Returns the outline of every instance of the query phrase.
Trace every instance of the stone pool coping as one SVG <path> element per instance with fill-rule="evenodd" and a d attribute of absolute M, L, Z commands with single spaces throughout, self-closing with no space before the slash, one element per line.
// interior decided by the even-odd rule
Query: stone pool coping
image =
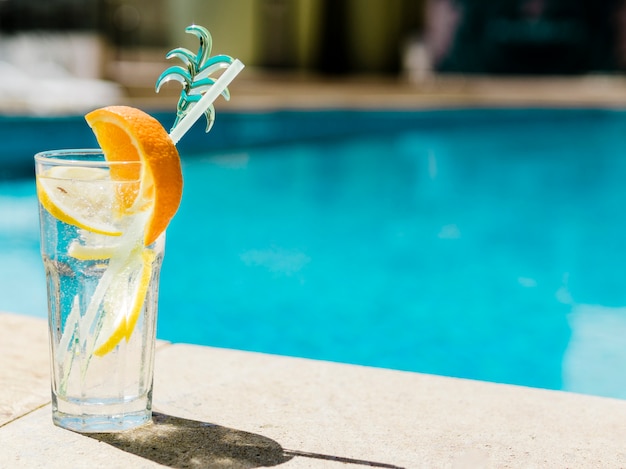
<path fill-rule="evenodd" d="M 154 405 L 156 413 L 153 423 L 128 433 L 87 436 L 59 429 L 51 424 L 49 397 L 46 321 L 9 313 L 0 314 L 0 467 L 22 468 L 173 467 L 246 468 L 275 466 L 287 468 L 348 467 L 409 468 L 430 467 L 625 467 L 626 401 L 508 385 L 183 344 L 160 343 L 156 358 Z"/>

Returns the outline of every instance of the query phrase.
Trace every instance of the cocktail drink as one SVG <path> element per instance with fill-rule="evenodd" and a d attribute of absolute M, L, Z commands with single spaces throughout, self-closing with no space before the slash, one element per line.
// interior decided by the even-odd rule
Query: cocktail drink
<path fill-rule="evenodd" d="M 209 57 L 211 40 L 207 30 L 199 26 L 192 26 L 186 29 L 200 38 L 201 45 L 197 55 L 181 48 L 172 51 L 171 56 L 183 59 L 188 67 L 170 67 L 157 79 L 157 92 L 162 84 L 173 79 L 184 84 L 174 128 L 169 134 L 156 119 L 142 111 L 128 106 L 110 106 L 90 112 L 85 117 L 101 148 L 92 150 L 56 150 L 35 154 L 37 190 L 40 208 L 41 250 L 47 281 L 50 339 L 53 422 L 59 426 L 81 432 L 109 432 L 129 429 L 148 422 L 151 418 L 159 276 L 164 253 L 166 228 L 177 210 L 182 196 L 182 170 L 176 143 L 201 115 L 207 116 L 207 132 L 213 121 L 213 100 L 220 94 L 228 98 L 227 84 L 243 68 L 243 64 L 226 56 Z M 217 81 L 209 77 L 213 71 L 225 69 Z"/>
<path fill-rule="evenodd" d="M 97 432 L 122 430 L 140 425 L 150 420 L 159 274 L 164 252 L 165 228 L 176 211 L 182 192 L 182 176 L 178 152 L 164 129 L 155 119 L 136 109 L 119 106 L 97 110 L 86 116 L 104 150 L 63 150 L 43 152 L 35 155 L 37 188 L 40 205 L 41 251 L 47 279 L 50 336 L 53 421 L 60 426 L 83 432 Z"/>
<path fill-rule="evenodd" d="M 144 233 L 149 215 L 148 208 L 140 203 L 130 209 L 123 209 L 124 199 L 136 193 L 140 181 L 116 180 L 111 173 L 141 166 L 136 162 L 106 162 L 101 151 L 67 150 L 36 154 L 37 183 L 40 201 L 41 249 L 47 280 L 49 307 L 53 421 L 60 426 L 79 431 L 110 431 L 130 428 L 144 423 L 150 419 L 159 272 L 163 256 L 165 235 L 161 234 L 152 244 L 144 246 Z"/>

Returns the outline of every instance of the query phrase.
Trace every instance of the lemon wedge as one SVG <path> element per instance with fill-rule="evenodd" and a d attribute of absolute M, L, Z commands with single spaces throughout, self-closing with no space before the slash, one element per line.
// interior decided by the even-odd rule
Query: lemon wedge
<path fill-rule="evenodd" d="M 129 297 L 126 293 L 127 283 L 129 279 L 123 275 L 116 276 L 117 285 L 110 286 L 108 297 L 105 301 L 105 310 L 111 310 L 117 312 L 109 317 L 115 317 L 115 321 L 102 343 L 98 345 L 93 354 L 101 357 L 112 351 L 124 339 L 129 341 L 138 319 L 144 308 L 145 301 L 149 288 L 152 275 L 152 265 L 156 256 L 154 251 L 146 248 L 142 250 L 139 262 L 141 262 L 141 270 L 134 282 L 134 290 Z M 135 271 L 134 263 L 126 267 L 130 273 Z"/>
<path fill-rule="evenodd" d="M 68 254 L 72 257 L 81 261 L 94 261 L 110 259 L 116 252 L 117 246 L 114 245 L 110 246 L 103 245 L 105 246 L 94 245 L 94 246 L 82 244 L 74 240 L 71 244 L 68 250 Z"/>
<path fill-rule="evenodd" d="M 114 217 L 116 200 L 115 185 L 110 179 L 106 170 L 98 168 L 64 167 L 53 167 L 38 175 L 36 183 L 39 200 L 42 206 L 54 217 L 67 224 L 72 225 L 93 233 L 111 236 L 121 236 L 121 232 L 115 223 Z M 94 184 L 94 181 L 101 181 L 101 184 Z"/>

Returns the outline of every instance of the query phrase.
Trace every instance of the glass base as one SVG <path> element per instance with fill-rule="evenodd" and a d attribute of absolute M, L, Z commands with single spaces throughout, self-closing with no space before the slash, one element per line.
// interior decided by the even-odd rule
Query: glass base
<path fill-rule="evenodd" d="M 52 411 L 53 423 L 60 427 L 80 433 L 105 433 L 125 431 L 141 426 L 151 421 L 152 415 L 150 399 L 145 397 L 119 403 L 87 401 L 75 402 L 64 401 L 53 396 Z"/>

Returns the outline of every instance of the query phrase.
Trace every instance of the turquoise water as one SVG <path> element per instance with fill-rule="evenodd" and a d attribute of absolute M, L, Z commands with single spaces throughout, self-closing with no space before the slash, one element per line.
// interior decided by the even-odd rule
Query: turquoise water
<path fill-rule="evenodd" d="M 163 339 L 377 366 L 626 398 L 626 250 L 624 246 L 626 194 L 626 114 L 615 111 L 580 110 L 564 111 L 493 111 L 419 114 L 394 130 L 384 114 L 380 132 L 348 132 L 316 139 L 304 137 L 290 141 L 267 141 L 226 150 L 219 148 L 184 158 L 185 190 L 181 208 L 169 230 L 160 297 L 159 336 Z M 45 312 L 44 281 L 37 250 L 37 218 L 32 180 L 0 183 L 0 309 L 42 316 Z M 289 116 L 289 125 L 297 127 L 298 113 Z M 315 118 L 325 125 L 323 112 Z"/>

